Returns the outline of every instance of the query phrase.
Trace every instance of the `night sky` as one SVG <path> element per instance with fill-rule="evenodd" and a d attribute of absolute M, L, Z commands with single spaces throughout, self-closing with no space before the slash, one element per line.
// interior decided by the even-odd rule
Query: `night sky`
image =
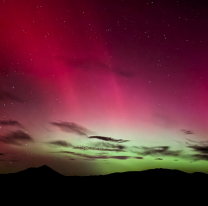
<path fill-rule="evenodd" d="M 102 175 L 115 172 L 138 171 L 157 168 L 178 169 L 189 173 L 196 172 L 203 172 L 208 173 L 208 0 L 202 0 L 60 0 L 0 0 L 0 173 L 16 172 L 31 167 L 38 167 L 42 165 L 47 165 L 64 175 Z"/>

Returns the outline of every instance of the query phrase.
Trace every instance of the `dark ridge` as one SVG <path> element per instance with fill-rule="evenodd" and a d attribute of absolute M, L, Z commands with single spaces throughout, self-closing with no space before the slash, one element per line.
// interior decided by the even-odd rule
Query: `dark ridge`
<path fill-rule="evenodd" d="M 30 168 L 16 173 L 4 174 L 0 174 L 1 188 L 4 188 L 4 191 L 9 191 L 12 189 L 15 195 L 22 196 L 23 193 L 25 196 L 33 194 L 44 195 L 42 194 L 54 195 L 60 198 L 69 196 L 69 194 L 75 194 L 81 197 L 84 195 L 85 197 L 98 196 L 103 197 L 104 194 L 120 196 L 121 198 L 126 196 L 131 197 L 138 197 L 138 195 L 149 194 L 156 196 L 167 195 L 171 195 L 177 193 L 178 197 L 183 194 L 184 196 L 184 191 L 194 195 L 201 190 L 204 186 L 208 184 L 208 174 L 197 172 L 191 174 L 177 170 L 163 169 L 151 169 L 144 171 L 132 171 L 120 173 L 114 173 L 105 175 L 77 176 L 65 176 L 57 172 L 45 165 L 38 168 Z M 51 198 L 52 201 L 53 196 Z"/>
<path fill-rule="evenodd" d="M 175 170 L 159 168 L 146 170 L 142 171 L 135 171 L 119 172 L 103 175 L 99 175 L 79 176 L 66 176 L 61 174 L 56 171 L 45 165 L 44 165 L 37 168 L 32 167 L 15 173 L 1 174 L 0 175 L 0 180 L 3 176 L 5 178 L 10 177 L 14 177 L 18 178 L 20 177 L 24 178 L 41 177 L 62 178 L 69 179 L 73 178 L 88 179 L 95 178 L 102 179 L 104 178 L 105 180 L 113 178 L 115 179 L 122 178 L 122 180 L 128 179 L 130 178 L 139 179 L 144 177 L 148 177 L 150 179 L 157 178 L 161 178 L 160 181 L 161 181 L 167 178 L 172 179 L 178 178 L 189 179 L 196 177 L 200 178 L 202 177 L 208 180 L 208 174 L 206 174 L 201 172 L 187 173 L 179 170 L 173 169 Z"/>
<path fill-rule="evenodd" d="M 49 167 L 45 165 L 41 166 L 37 168 L 32 167 L 15 173 L 2 174 L 5 178 L 7 177 L 18 178 L 20 177 L 24 179 L 25 178 L 35 178 L 33 177 L 42 178 L 54 178 L 58 177 L 63 176 L 63 175 L 55 171 Z M 0 177 L 1 179 L 1 174 Z"/>
<path fill-rule="evenodd" d="M 76 176 L 65 176 L 55 171 L 49 167 L 45 165 L 37 168 L 29 168 L 25 170 L 16 173 L 4 174 L 0 174 L 0 180 L 2 184 L 14 183 L 27 185 L 27 187 L 32 184 L 37 186 L 42 184 L 49 189 L 55 186 L 57 187 L 61 187 L 65 184 L 69 184 L 73 187 L 80 185 L 86 184 L 90 187 L 96 187 L 112 185 L 112 184 L 118 188 L 123 187 L 131 187 L 131 184 L 135 184 L 145 188 L 146 187 L 152 185 L 153 188 L 159 188 L 161 189 L 165 187 L 169 188 L 175 186 L 182 184 L 186 186 L 193 187 L 193 185 L 197 185 L 197 188 L 203 181 L 203 184 L 208 183 L 208 174 L 203 173 L 199 172 L 189 173 L 177 170 L 165 169 L 160 168 L 141 171 L 131 171 L 120 173 L 119 172 L 105 175 Z"/>

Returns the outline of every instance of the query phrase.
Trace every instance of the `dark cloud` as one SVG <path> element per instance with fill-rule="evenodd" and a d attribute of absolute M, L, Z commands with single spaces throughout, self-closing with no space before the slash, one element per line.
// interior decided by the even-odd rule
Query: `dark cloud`
<path fill-rule="evenodd" d="M 117 159 L 124 160 L 132 157 L 128 156 L 109 156 L 110 159 Z"/>
<path fill-rule="evenodd" d="M 117 144 L 113 144 L 106 142 L 98 142 L 93 144 L 97 147 L 100 147 L 113 148 L 117 149 L 122 150 L 126 148 L 124 145 Z"/>
<path fill-rule="evenodd" d="M 129 141 L 130 140 L 125 140 L 119 139 L 117 140 L 109 137 L 99 136 L 90 136 L 87 138 L 94 138 L 106 141 L 116 142 L 121 143 Z"/>
<path fill-rule="evenodd" d="M 195 143 L 200 143 L 197 141 L 193 141 L 195 140 L 186 139 L 189 141 Z"/>
<path fill-rule="evenodd" d="M 90 160 L 95 159 L 93 160 L 100 159 L 114 159 L 125 160 L 129 158 L 133 158 L 135 157 L 127 156 L 99 156 L 93 155 L 95 156 L 91 155 L 88 155 L 74 152 L 66 151 L 61 151 L 57 153 L 71 154 L 77 156 L 84 157 L 82 158 L 92 159 Z"/>
<path fill-rule="evenodd" d="M 24 103 L 24 100 L 23 99 L 12 94 L 8 92 L 6 92 L 0 91 L 0 100 L 4 100 L 2 101 L 6 100 L 10 100 L 15 101 L 20 103 Z"/>
<path fill-rule="evenodd" d="M 143 157 L 135 157 L 135 159 L 143 159 Z"/>
<path fill-rule="evenodd" d="M 192 145 L 192 144 L 188 142 L 184 142 L 188 145 Z"/>
<path fill-rule="evenodd" d="M 111 151 L 120 152 L 123 150 L 119 149 L 115 149 L 103 148 L 90 147 L 86 146 L 74 146 L 73 149 L 88 150 L 92 150 L 107 151 Z"/>
<path fill-rule="evenodd" d="M 208 156 L 208 145 L 206 146 L 193 145 L 191 146 L 186 146 L 188 147 L 193 149 L 193 150 L 202 154 L 207 154 Z"/>
<path fill-rule="evenodd" d="M 182 131 L 186 134 L 194 134 L 192 131 L 188 130 L 181 129 L 183 130 L 180 131 Z"/>
<path fill-rule="evenodd" d="M 109 153 L 106 152 L 103 152 L 99 153 L 96 154 L 100 155 L 105 155 Z"/>
<path fill-rule="evenodd" d="M 136 146 L 132 146 L 132 148 L 140 149 L 141 147 Z"/>
<path fill-rule="evenodd" d="M 161 158 L 157 158 L 154 160 L 164 160 Z"/>
<path fill-rule="evenodd" d="M 187 147 L 192 149 L 196 152 L 199 154 L 195 154 L 187 156 L 190 160 L 190 158 L 194 161 L 202 160 L 206 160 L 207 162 L 208 158 L 208 142 L 206 141 L 199 141 L 189 140 L 189 139 L 187 140 L 194 143 L 197 143 L 201 145 L 197 145 L 195 144 L 195 145 L 185 142 L 189 145 Z"/>
<path fill-rule="evenodd" d="M 75 123 L 71 122 L 51 122 L 52 125 L 59 127 L 62 131 L 71 133 L 75 133 L 81 136 L 84 135 L 82 136 L 86 136 L 88 137 L 87 133 L 88 135 L 88 133 L 92 133 L 91 131 Z"/>
<path fill-rule="evenodd" d="M 57 153 L 71 154 L 73 155 L 82 157 L 92 159 L 106 159 L 106 156 L 95 156 L 83 154 L 69 151 L 61 151 Z"/>
<path fill-rule="evenodd" d="M 56 140 L 54 141 L 50 141 L 45 143 L 48 144 L 58 146 L 66 147 L 70 147 L 74 149 L 85 150 L 91 150 L 106 151 L 112 151 L 119 152 L 123 151 L 124 146 L 119 146 L 121 145 L 115 146 L 117 145 L 112 145 L 111 148 L 102 148 L 97 147 L 81 146 L 74 146 L 70 143 L 66 142 L 68 141 L 60 140 Z M 108 145 L 107 146 L 110 147 L 111 144 L 110 144 Z M 105 146 L 107 145 L 103 145 L 104 146 Z"/>
<path fill-rule="evenodd" d="M 180 144 L 184 144 L 181 142 L 176 140 L 172 140 Z"/>
<path fill-rule="evenodd" d="M 6 144 L 10 144 L 20 146 L 22 146 L 28 143 L 29 142 L 34 142 L 34 140 L 26 133 L 20 130 L 16 130 L 18 131 L 13 131 L 5 136 L 1 136 L 0 139 L 0 141 Z"/>
<path fill-rule="evenodd" d="M 199 160 L 204 160 L 208 161 L 208 155 L 200 154 L 194 154 L 196 155 L 191 155 L 192 159 L 196 161 Z"/>
<path fill-rule="evenodd" d="M 61 140 L 56 140 L 54 141 L 46 142 L 46 144 L 54 145 L 57 146 L 68 147 L 72 147 L 72 144 L 68 143 L 67 141 Z"/>
<path fill-rule="evenodd" d="M 82 69 L 87 71 L 92 70 L 110 70 L 110 67 L 107 65 L 99 61 L 95 60 L 82 59 L 76 58 L 69 58 L 65 56 L 61 55 L 57 55 L 56 58 L 64 62 L 69 66 L 77 69 Z"/>
<path fill-rule="evenodd" d="M 198 141 L 187 139 L 189 142 L 197 143 L 203 145 L 207 145 L 208 143 L 208 141 Z M 189 144 L 191 143 L 186 143 Z"/>
<path fill-rule="evenodd" d="M 10 120 L 0 120 L 0 125 L 3 126 L 17 126 L 23 128 L 23 127 L 18 121 Z"/>
<path fill-rule="evenodd" d="M 100 61 L 96 60 L 83 59 L 75 58 L 69 58 L 62 55 L 57 55 L 56 57 L 57 59 L 62 61 L 71 68 L 82 69 L 80 70 L 86 71 L 90 71 L 95 72 L 99 71 L 104 72 L 113 72 L 117 75 L 127 77 L 131 77 L 134 75 L 133 73 L 126 70 L 124 70 L 119 68 L 111 67 L 104 63 Z"/>
<path fill-rule="evenodd" d="M 127 77 L 127 78 L 135 76 L 134 75 L 134 73 L 127 71 L 117 69 L 113 71 L 116 71 L 114 72 L 121 76 Z"/>
<path fill-rule="evenodd" d="M 167 146 L 151 147 L 136 147 L 136 146 L 132 148 L 136 148 L 143 151 L 132 151 L 132 152 L 145 156 L 150 155 L 154 155 L 152 156 L 156 155 L 171 156 L 179 156 L 181 152 L 182 151 L 172 151 L 168 149 L 171 147 Z"/>
<path fill-rule="evenodd" d="M 2 153 L 0 153 L 0 156 L 5 155 Z"/>

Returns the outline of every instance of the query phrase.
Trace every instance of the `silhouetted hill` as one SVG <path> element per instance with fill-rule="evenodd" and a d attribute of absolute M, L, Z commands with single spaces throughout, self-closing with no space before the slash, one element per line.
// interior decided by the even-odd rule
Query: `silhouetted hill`
<path fill-rule="evenodd" d="M 208 174 L 202 173 L 200 172 L 188 173 L 178 170 L 165 169 L 161 168 L 152 169 L 141 171 L 137 171 L 119 172 L 103 175 L 78 176 L 65 176 L 61 174 L 49 167 L 45 165 L 42 166 L 37 168 L 32 167 L 15 173 L 1 174 L 0 175 L 0 179 L 5 178 L 3 179 L 10 178 L 32 178 L 36 177 L 43 178 L 59 178 L 70 179 L 74 178 L 78 179 L 79 178 L 83 180 L 86 179 L 96 178 L 101 179 L 105 178 L 105 180 L 113 178 L 115 179 L 119 178 L 126 179 L 132 178 L 139 179 L 144 177 L 148 177 L 149 179 L 160 178 L 160 182 L 167 178 L 170 180 L 171 179 L 175 179 L 180 178 L 192 180 L 190 179 L 195 178 L 203 178 L 208 179 Z"/>
<path fill-rule="evenodd" d="M 208 174 L 197 172 L 191 174 L 177 170 L 163 169 L 152 169 L 144 171 L 133 171 L 121 173 L 114 173 L 105 175 L 91 176 L 65 176 L 55 171 L 47 166 L 45 165 L 38 168 L 29 168 L 25 170 L 16 173 L 6 174 L 0 174 L 0 179 L 2 188 L 4 188 L 17 187 L 16 189 L 18 192 L 20 186 L 24 189 L 29 188 L 27 192 L 36 188 L 43 193 L 47 191 L 55 191 L 59 193 L 68 193 L 69 190 L 74 191 L 82 191 L 85 193 L 91 193 L 93 190 L 93 194 L 98 193 L 105 189 L 112 192 L 119 191 L 128 193 L 128 192 L 136 194 L 137 190 L 141 191 L 150 191 L 166 193 L 167 192 L 174 191 L 177 187 L 177 191 L 181 191 L 185 189 L 188 191 L 195 188 L 202 188 L 204 184 L 208 184 Z M 135 186 L 138 190 L 133 189 Z M 68 190 L 63 189 L 66 187 Z"/>
<path fill-rule="evenodd" d="M 25 170 L 21 171 L 15 173 L 5 174 L 5 176 L 18 178 L 19 177 L 25 178 L 25 177 L 29 178 L 33 177 L 37 177 L 42 178 L 40 177 L 47 178 L 54 178 L 62 176 L 64 176 L 55 171 L 49 167 L 45 165 L 42 166 L 37 168 L 29 168 Z"/>
<path fill-rule="evenodd" d="M 175 205 L 183 199 L 186 201 L 191 199 L 197 195 L 206 197 L 206 188 L 204 191 L 204 186 L 208 185 L 208 174 L 197 172 L 191 174 L 177 170 L 163 169 L 152 169 L 144 171 L 132 171 L 121 173 L 114 173 L 106 175 L 90 176 L 65 176 L 60 174 L 49 167 L 45 165 L 38 168 L 30 168 L 16 173 L 6 174 L 0 174 L 0 180 L 1 186 L 0 188 L 2 197 L 8 195 L 7 200 L 16 203 L 17 199 L 22 201 L 26 198 L 30 197 L 30 203 L 34 199 L 38 200 L 38 204 L 43 204 L 42 199 L 45 199 L 45 203 L 54 203 L 54 198 L 58 199 L 58 203 L 65 200 L 69 201 L 76 200 L 77 204 L 81 201 L 86 204 L 89 201 L 94 202 L 97 204 L 110 204 L 113 198 L 116 205 L 123 203 L 124 200 L 127 200 L 129 204 L 140 203 L 142 198 L 145 199 L 147 206 L 151 202 L 155 204 L 155 201 L 163 200 L 169 198 L 168 203 L 175 201 Z"/>
<path fill-rule="evenodd" d="M 160 178 L 160 182 L 167 178 L 170 180 L 171 179 L 183 178 L 187 179 L 191 179 L 196 177 L 199 178 L 203 178 L 208 179 L 208 174 L 197 172 L 190 174 L 182 171 L 176 170 L 158 168 L 141 171 L 131 171 L 120 173 L 120 172 L 108 174 L 106 175 L 100 175 L 80 176 L 65 176 L 55 171 L 49 167 L 45 165 L 42 166 L 37 168 L 29 168 L 25 170 L 14 173 L 4 174 L 0 174 L 0 179 L 5 178 L 32 178 L 36 177 L 43 178 L 65 178 L 66 180 L 70 178 L 70 179 L 74 178 L 78 179 L 79 178 L 83 179 L 96 178 L 100 178 L 98 179 L 105 178 L 106 181 L 106 179 L 117 178 L 127 179 L 132 178 L 140 179 L 140 177 L 147 177 L 151 179 L 158 178 Z"/>

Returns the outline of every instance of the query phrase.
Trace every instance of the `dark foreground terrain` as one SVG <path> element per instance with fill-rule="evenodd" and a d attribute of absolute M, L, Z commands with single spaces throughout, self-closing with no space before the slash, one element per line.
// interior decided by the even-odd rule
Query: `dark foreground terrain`
<path fill-rule="evenodd" d="M 162 196 L 162 198 L 167 195 L 172 197 L 177 196 L 178 199 L 180 195 L 184 197 L 189 193 L 189 198 L 198 193 L 203 196 L 204 193 L 208 184 L 208 174 L 200 173 L 196 172 L 191 174 L 177 170 L 161 169 L 154 169 L 143 171 L 116 173 L 98 176 L 65 176 L 58 173 L 49 167 L 44 165 L 38 168 L 30 168 L 20 172 L 8 174 L 0 174 L 1 191 L 8 191 L 13 193 L 19 194 L 22 198 L 28 194 L 32 195 L 49 194 L 53 194 L 61 198 L 65 197 L 69 198 L 69 196 L 72 198 L 74 194 L 78 195 L 82 200 L 82 197 L 102 197 L 101 198 L 119 197 L 118 201 L 122 201 L 122 198 L 127 197 L 141 198 L 144 195 L 150 196 L 147 201 L 151 200 L 152 196 Z"/>
<path fill-rule="evenodd" d="M 190 182 L 193 184 L 201 181 L 208 182 L 208 174 L 203 173 L 199 172 L 189 173 L 177 170 L 164 169 L 160 168 L 155 169 L 151 169 L 143 171 L 132 171 L 120 173 L 114 173 L 105 175 L 77 176 L 65 176 L 59 173 L 44 164 L 43 166 L 36 168 L 29 168 L 25 170 L 19 172 L 6 174 L 0 174 L 0 179 L 1 183 L 7 183 L 13 181 L 20 181 L 24 184 L 36 183 L 40 181 L 52 182 L 56 183 L 59 182 L 68 182 L 72 183 L 81 182 L 90 182 L 96 184 L 100 182 L 105 183 L 109 183 L 126 184 L 135 183 L 139 184 L 154 183 L 162 183 L 164 184 L 173 183 L 173 184 L 185 182 Z"/>

